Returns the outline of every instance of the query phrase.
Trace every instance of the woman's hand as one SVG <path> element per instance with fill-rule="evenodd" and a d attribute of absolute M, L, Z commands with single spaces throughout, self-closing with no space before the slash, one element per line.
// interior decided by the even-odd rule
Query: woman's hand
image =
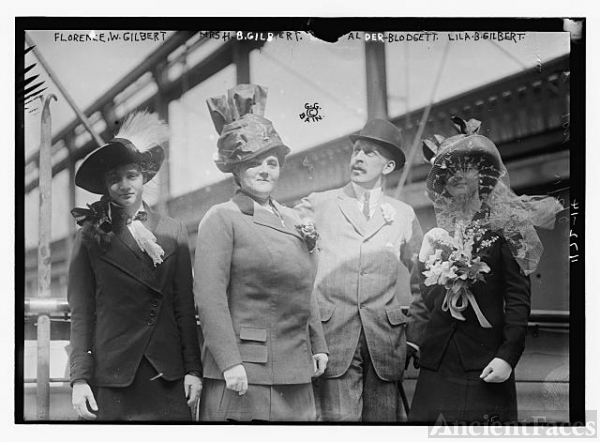
<path fill-rule="evenodd" d="M 197 376 L 192 374 L 186 374 L 184 378 L 184 389 L 187 400 L 188 399 L 187 403 L 189 407 L 192 407 L 197 400 L 199 399 L 202 388 L 202 383 L 201 379 Z"/>
<path fill-rule="evenodd" d="M 320 376 L 325 372 L 328 361 L 328 358 L 327 354 L 323 353 L 319 353 L 312 356 L 313 357 L 314 373 L 314 377 L 318 377 Z"/>
<path fill-rule="evenodd" d="M 434 254 L 435 250 L 434 244 L 441 239 L 450 239 L 449 233 L 445 230 L 439 227 L 435 227 L 428 231 L 424 236 L 421 248 L 419 254 L 419 260 L 422 262 L 426 262 L 430 255 Z"/>
<path fill-rule="evenodd" d="M 238 364 L 224 371 L 223 374 L 226 384 L 226 388 L 236 391 L 241 395 L 245 394 L 248 388 L 248 382 L 246 373 L 244 368 L 242 364 Z"/>
<path fill-rule="evenodd" d="M 90 407 L 93 411 L 98 411 L 98 407 L 93 393 L 87 382 L 83 381 L 77 381 L 73 384 L 72 393 L 72 405 L 79 418 L 80 417 L 87 420 L 95 420 L 97 416 L 90 412 L 87 407 L 87 403 L 89 403 Z"/>
<path fill-rule="evenodd" d="M 511 366 L 507 362 L 500 358 L 494 358 L 483 370 L 480 377 L 483 381 L 490 383 L 500 383 L 506 381 L 509 377 L 512 371 Z"/>

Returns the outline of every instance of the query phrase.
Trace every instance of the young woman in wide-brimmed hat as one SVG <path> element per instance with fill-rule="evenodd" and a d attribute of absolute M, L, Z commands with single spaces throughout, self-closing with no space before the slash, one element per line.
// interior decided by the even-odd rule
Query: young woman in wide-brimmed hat
<path fill-rule="evenodd" d="M 103 197 L 85 209 L 75 208 L 71 212 L 82 227 L 77 233 L 69 268 L 68 300 L 71 311 L 71 338 L 70 371 L 74 409 L 80 418 L 116 421 L 121 420 L 191 420 L 190 406 L 195 403 L 201 388 L 201 366 L 192 290 L 191 264 L 187 232 L 182 223 L 152 210 L 143 200 L 144 186 L 159 170 L 165 155 L 162 146 L 167 140 L 169 128 L 153 114 L 143 112 L 130 115 L 124 122 L 115 138 L 86 157 L 76 173 L 75 185 Z"/>
<path fill-rule="evenodd" d="M 442 418 L 447 422 L 516 422 L 518 416 L 514 370 L 524 349 L 530 305 L 530 274 L 536 269 L 543 249 L 534 227 L 552 228 L 557 212 L 563 208 L 553 197 L 518 196 L 510 189 L 507 172 L 497 148 L 490 139 L 478 134 L 480 123 L 476 120 L 464 121 L 453 116 L 453 121 L 462 133 L 446 139 L 436 135 L 436 142 L 426 140 L 424 147 L 425 156 L 433 164 L 427 180 L 428 194 L 434 205 L 438 226 L 426 234 L 419 256 L 423 279 L 421 286 L 422 296 L 429 310 L 429 319 L 420 339 L 420 372 L 411 407 L 410 420 L 420 422 L 438 422 Z"/>
<path fill-rule="evenodd" d="M 207 100 L 218 134 L 216 166 L 222 171 L 232 174 L 239 188 L 230 201 L 212 207 L 203 218 L 199 226 L 194 268 L 195 274 L 194 291 L 204 339 L 203 355 L 204 379 L 200 415 L 202 421 L 309 421 L 317 418 L 311 379 L 322 374 L 327 364 L 327 351 L 317 307 L 312 296 L 314 265 L 311 253 L 316 247 L 317 235 L 309 221 L 302 222 L 293 211 L 277 203 L 272 197 L 288 148 L 282 141 L 270 121 L 263 117 L 267 90 L 257 85 L 240 85 L 228 91 L 228 95 Z"/>

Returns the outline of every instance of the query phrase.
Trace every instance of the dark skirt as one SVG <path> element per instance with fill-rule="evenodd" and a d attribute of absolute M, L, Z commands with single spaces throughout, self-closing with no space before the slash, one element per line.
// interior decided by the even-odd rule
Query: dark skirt
<path fill-rule="evenodd" d="M 464 371 L 454 340 L 452 338 L 437 372 L 421 367 L 418 381 L 415 390 L 408 421 L 426 423 L 443 423 L 442 419 L 449 424 L 454 422 L 467 423 L 473 422 L 486 423 L 500 422 L 504 423 L 517 422 L 517 402 L 514 373 L 503 383 L 487 383 L 479 378 L 482 370 Z"/>
<path fill-rule="evenodd" d="M 189 421 L 193 418 L 185 396 L 183 379 L 175 381 L 167 381 L 161 378 L 152 379 L 157 375 L 156 369 L 143 357 L 133 382 L 129 387 L 97 387 L 96 392 L 96 398 L 99 410 L 97 414 L 98 420 L 107 421 Z"/>
<path fill-rule="evenodd" d="M 246 393 L 240 396 L 237 392 L 227 389 L 224 381 L 205 378 L 203 382 L 203 387 L 200 404 L 200 421 L 316 421 L 316 412 L 312 384 L 282 385 L 262 385 L 250 384 Z"/>

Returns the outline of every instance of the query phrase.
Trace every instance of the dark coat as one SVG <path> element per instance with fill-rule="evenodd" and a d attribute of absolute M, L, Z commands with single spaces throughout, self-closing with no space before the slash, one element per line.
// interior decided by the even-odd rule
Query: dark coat
<path fill-rule="evenodd" d="M 284 226 L 276 215 L 259 206 L 255 209 L 254 200 L 239 192 L 228 202 L 213 206 L 204 217 L 199 226 L 194 268 L 195 274 L 194 291 L 204 339 L 203 353 L 204 377 L 223 380 L 223 371 L 238 364 L 243 364 L 250 384 L 274 385 L 310 383 L 314 373 L 312 355 L 327 352 L 317 306 L 312 296 L 312 286 L 314 279 L 314 264 L 306 246 L 294 227 L 299 221 L 292 210 L 276 205 L 286 224 Z"/>
<path fill-rule="evenodd" d="M 493 328 L 483 328 L 479 323 L 471 306 L 464 311 L 465 321 L 454 319 L 448 311 L 442 311 L 442 304 L 447 290 L 441 286 L 421 286 L 422 296 L 430 312 L 430 317 L 424 332 L 416 342 L 421 346 L 420 366 L 436 371 L 452 338 L 455 342 L 464 370 L 481 370 L 495 357 L 503 359 L 514 368 L 523 352 L 531 303 L 530 279 L 522 273 L 504 238 L 500 236 L 491 246 L 483 251 L 482 260 L 488 264 L 492 271 L 485 277 L 485 282 L 479 282 L 471 286 L 471 290 L 484 316 L 491 324 Z"/>
<path fill-rule="evenodd" d="M 76 237 L 69 270 L 68 300 L 71 311 L 71 353 L 70 357 L 71 381 L 83 380 L 98 387 L 124 387 L 131 384 L 141 360 L 145 356 L 158 373 L 162 373 L 164 380 L 180 380 L 186 373 L 194 371 L 201 372 L 200 356 L 192 290 L 191 262 L 186 230 L 182 223 L 171 218 L 159 215 L 145 206 L 148 216 L 147 226 L 154 234 L 165 253 L 161 264 L 155 267 L 150 257 L 140 250 L 129 230 L 123 223 L 114 223 L 113 232 L 109 233 L 111 244 L 105 253 L 96 246 L 83 244 L 80 230 Z"/>

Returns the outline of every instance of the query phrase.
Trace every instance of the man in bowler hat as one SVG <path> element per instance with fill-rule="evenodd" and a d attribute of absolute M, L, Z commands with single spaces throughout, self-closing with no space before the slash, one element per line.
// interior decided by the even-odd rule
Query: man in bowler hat
<path fill-rule="evenodd" d="M 401 311 L 418 289 L 416 258 L 422 242 L 422 231 L 413 209 L 408 205 L 384 194 L 385 177 L 404 166 L 405 156 L 401 148 L 401 131 L 387 120 L 375 119 L 368 122 L 359 133 L 349 136 L 354 145 L 350 161 L 350 183 L 341 188 L 312 194 L 302 200 L 296 208 L 303 217 L 314 219 L 319 236 L 319 264 L 314 289 L 330 355 L 326 372 L 314 384 L 318 418 L 324 421 L 354 421 L 393 422 L 402 419 L 401 385 L 407 354 L 407 336 L 418 331 L 411 328 L 409 318 Z"/>

